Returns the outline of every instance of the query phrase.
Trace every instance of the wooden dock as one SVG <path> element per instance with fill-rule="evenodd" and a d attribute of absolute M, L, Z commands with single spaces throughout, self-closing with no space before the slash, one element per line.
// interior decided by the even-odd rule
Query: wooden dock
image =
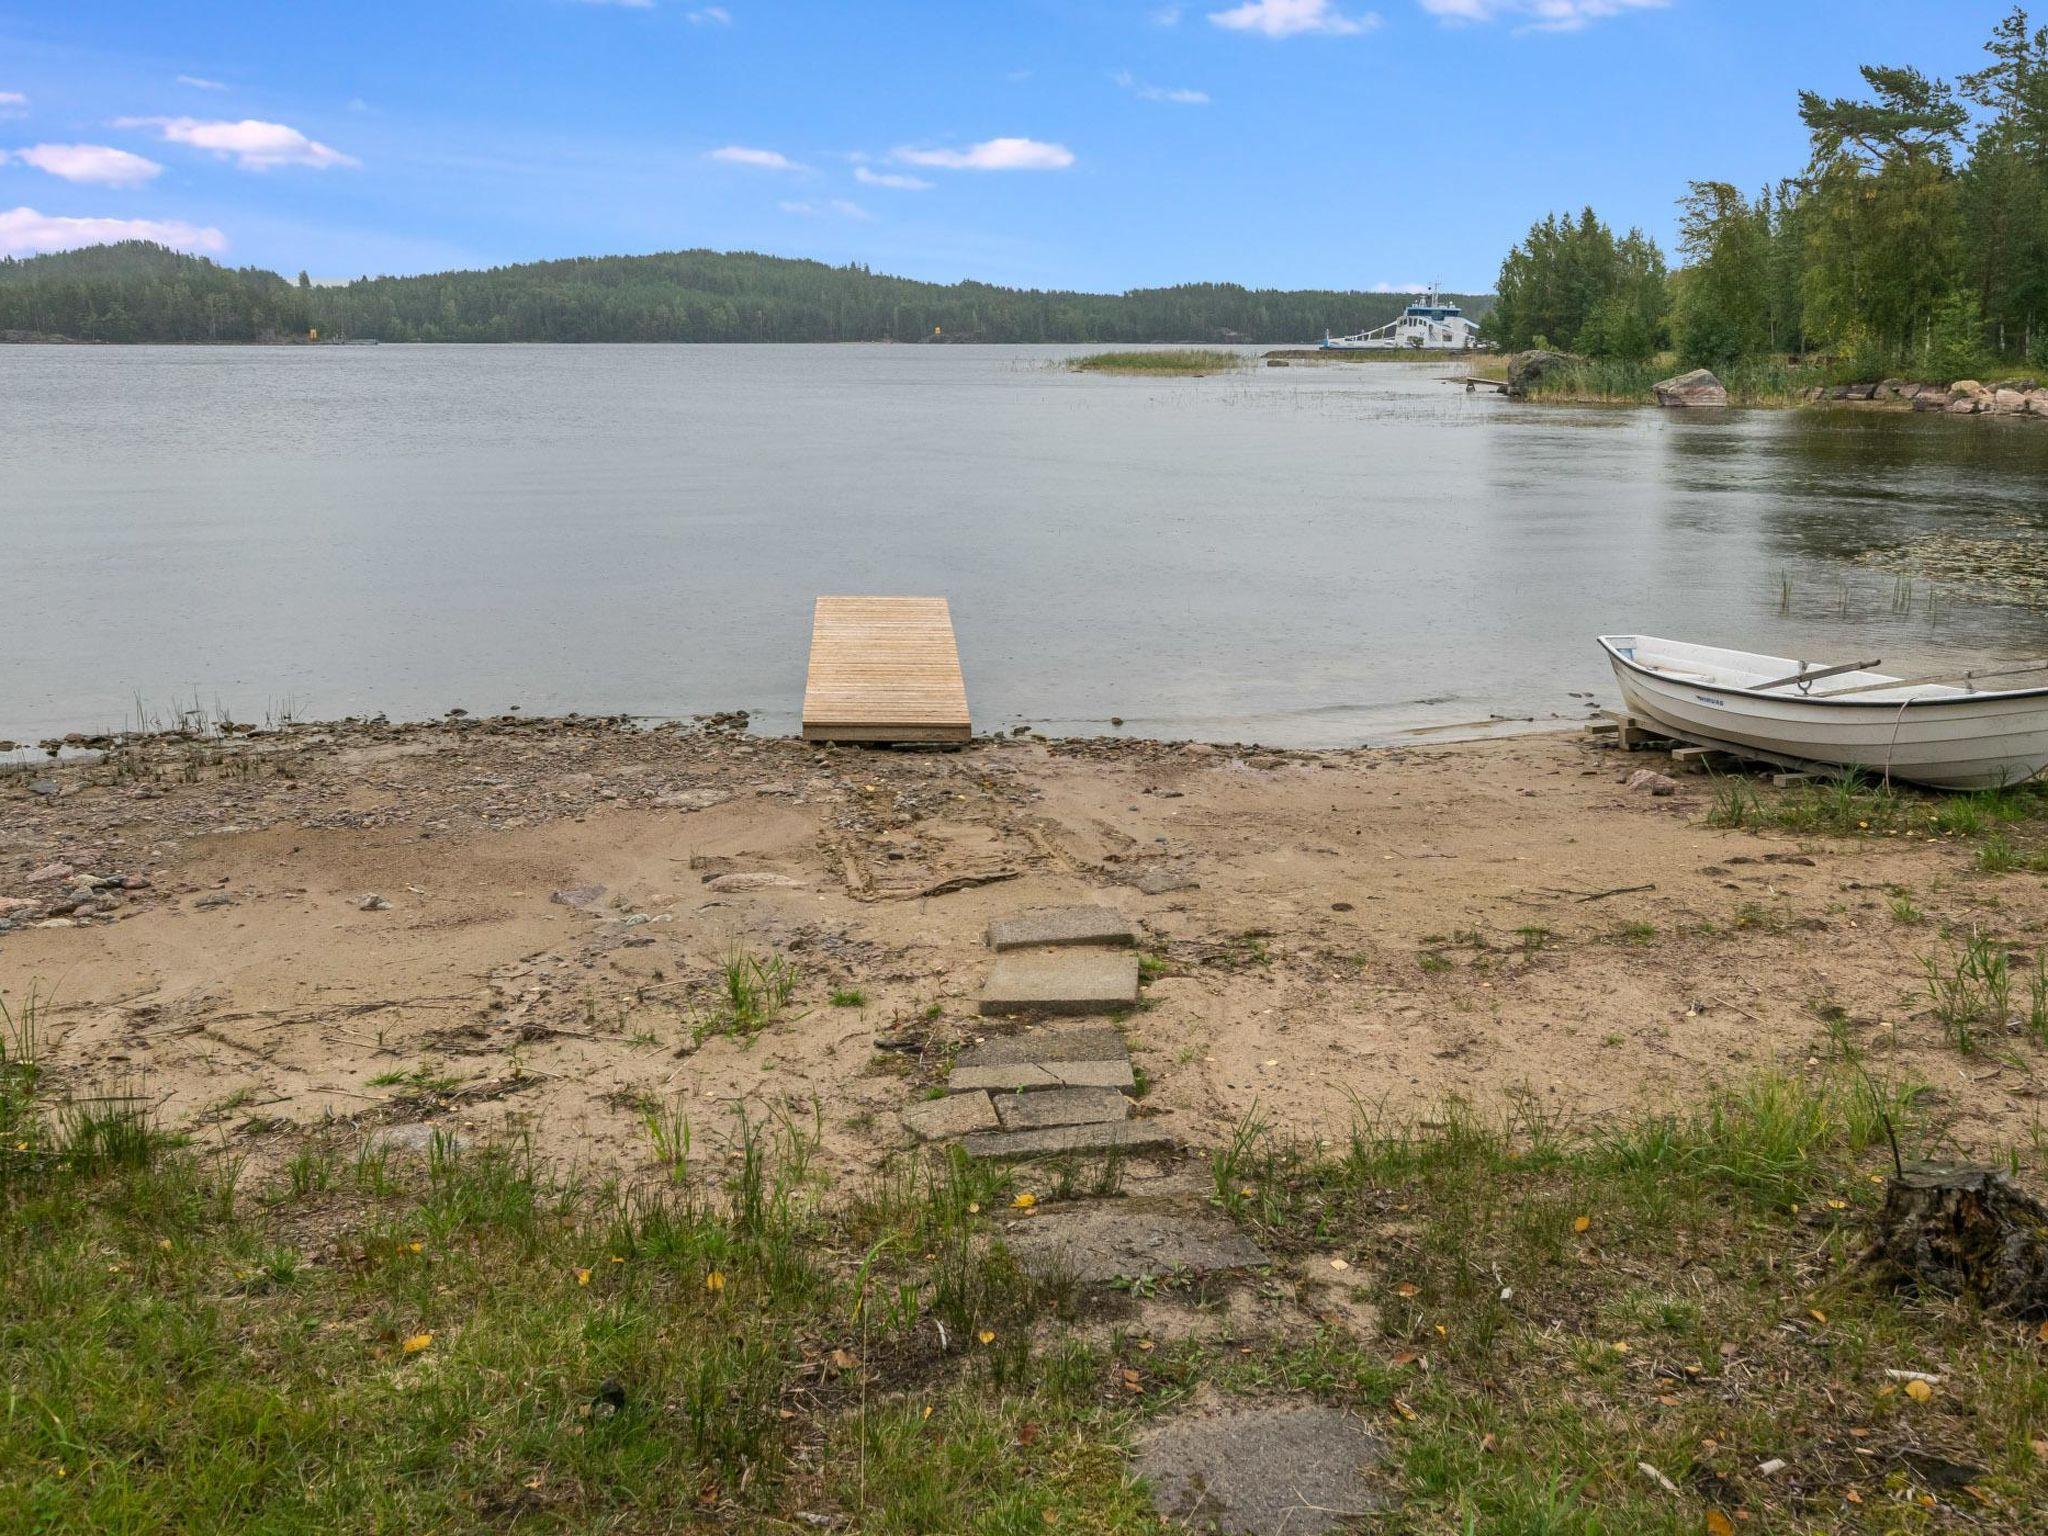
<path fill-rule="evenodd" d="M 867 597 L 822 596 L 817 599 L 802 716 L 804 740 L 856 743 L 962 744 L 971 740 L 970 718 L 948 602 L 942 597 Z"/>

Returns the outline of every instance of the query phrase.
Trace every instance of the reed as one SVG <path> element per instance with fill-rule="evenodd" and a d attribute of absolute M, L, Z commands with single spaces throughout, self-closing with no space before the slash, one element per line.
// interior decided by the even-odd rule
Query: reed
<path fill-rule="evenodd" d="M 1167 351 L 1131 351 L 1094 354 L 1070 360 L 1067 365 L 1072 371 L 1162 376 L 1192 377 L 1239 370 L 1248 365 L 1248 359 L 1236 353 L 1210 349 L 1180 349 Z"/>

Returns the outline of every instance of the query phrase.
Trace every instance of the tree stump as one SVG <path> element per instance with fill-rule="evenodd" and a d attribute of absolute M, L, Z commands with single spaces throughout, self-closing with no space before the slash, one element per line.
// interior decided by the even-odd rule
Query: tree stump
<path fill-rule="evenodd" d="M 1996 1170 L 1911 1164 L 1889 1183 L 1874 1242 L 1864 1261 L 1887 1273 L 1894 1283 L 1969 1297 L 1987 1310 L 2017 1316 L 2048 1314 L 2048 1209 Z"/>

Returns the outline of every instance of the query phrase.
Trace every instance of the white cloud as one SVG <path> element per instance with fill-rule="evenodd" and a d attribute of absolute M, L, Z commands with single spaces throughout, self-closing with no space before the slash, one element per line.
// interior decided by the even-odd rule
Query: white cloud
<path fill-rule="evenodd" d="M 1256 32 L 1271 38 L 1284 38 L 1303 34 L 1354 35 L 1365 33 L 1381 25 L 1381 17 L 1369 11 L 1353 16 L 1341 13 L 1333 0 L 1247 0 L 1231 9 L 1208 14 L 1211 24 L 1230 30 Z"/>
<path fill-rule="evenodd" d="M 1012 170 L 1056 170 L 1070 167 L 1076 158 L 1065 146 L 1021 137 L 998 137 L 961 149 L 917 149 L 905 147 L 893 150 L 893 158 L 903 163 L 934 168 L 985 171 Z"/>
<path fill-rule="evenodd" d="M 730 145 L 706 152 L 705 158 L 716 162 L 782 172 L 801 172 L 809 168 L 791 160 L 780 152 L 768 149 L 735 145 Z"/>
<path fill-rule="evenodd" d="M 1165 28 L 1176 27 L 1182 18 L 1182 7 L 1176 4 L 1165 4 L 1157 7 L 1151 11 L 1148 18 L 1153 25 Z"/>
<path fill-rule="evenodd" d="M 8 91 L 0 91 L 0 119 L 26 115 L 30 99 L 23 93 Z"/>
<path fill-rule="evenodd" d="M 1185 88 L 1165 88 L 1140 80 L 1127 70 L 1121 70 L 1112 77 L 1119 87 L 1130 92 L 1140 100 L 1187 105 L 1210 105 L 1211 97 L 1204 91 Z"/>
<path fill-rule="evenodd" d="M 212 152 L 246 170 L 266 170 L 282 166 L 304 166 L 319 169 L 360 166 L 359 160 L 314 140 L 286 125 L 251 119 L 236 121 L 149 117 L 115 119 L 113 127 L 155 129 L 166 142 L 180 143 Z"/>
<path fill-rule="evenodd" d="M 230 89 L 225 83 L 187 74 L 180 74 L 175 77 L 178 84 L 204 91 L 216 92 Z"/>
<path fill-rule="evenodd" d="M 1576 31 L 1595 21 L 1632 11 L 1664 8 L 1670 0 L 1419 0 L 1424 10 L 1449 25 L 1492 22 L 1504 18 L 1519 20 L 1518 31 Z"/>
<path fill-rule="evenodd" d="M 732 16 L 725 7 L 718 5 L 710 5 L 687 13 L 687 18 L 691 24 L 700 26 L 709 25 L 727 27 L 732 25 Z"/>
<path fill-rule="evenodd" d="M 847 199 L 832 199 L 822 203 L 797 200 L 786 200 L 778 203 L 778 207 L 784 212 L 803 217 L 814 217 L 833 215 L 859 222 L 873 221 L 874 215 L 861 206 Z"/>
<path fill-rule="evenodd" d="M 934 185 L 931 181 L 908 174 L 875 171 L 864 165 L 857 165 L 853 173 L 855 180 L 862 184 L 899 190 L 916 191 L 930 190 Z"/>
<path fill-rule="evenodd" d="M 106 146 L 71 144 L 41 144 L 12 152 L 12 159 L 68 181 L 113 186 L 133 186 L 146 182 L 160 173 L 163 168 L 155 162 L 123 150 Z M 9 158 L 4 152 L 0 152 L 0 159 Z"/>
<path fill-rule="evenodd" d="M 1373 285 L 1370 291 L 1379 294 L 1412 294 L 1428 292 L 1430 284 L 1415 282 L 1394 283 L 1378 282 Z"/>
<path fill-rule="evenodd" d="M 221 253 L 228 243 L 220 229 L 178 222 L 142 219 L 78 218 L 45 215 L 27 206 L 0 212 L 0 255 L 24 256 L 128 240 L 144 240 L 191 252 Z"/>

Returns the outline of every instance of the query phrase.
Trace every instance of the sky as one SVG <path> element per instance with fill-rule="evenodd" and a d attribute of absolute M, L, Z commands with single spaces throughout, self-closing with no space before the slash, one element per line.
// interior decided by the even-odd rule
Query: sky
<path fill-rule="evenodd" d="M 1910 63 L 1939 76 L 1973 68 L 2003 0 L 884 0 L 0 0 L 0 256 L 134 237 L 324 281 L 561 257 L 701 247 L 771 251 L 921 278 L 1109 291 L 1194 280 L 1268 287 L 1489 290 L 1504 253 L 1545 211 L 1583 206 L 1672 245 L 1675 200 L 1693 178 L 1760 186 L 1797 171 L 1806 158 L 1795 93 L 1853 94 L 1858 63 Z"/>

